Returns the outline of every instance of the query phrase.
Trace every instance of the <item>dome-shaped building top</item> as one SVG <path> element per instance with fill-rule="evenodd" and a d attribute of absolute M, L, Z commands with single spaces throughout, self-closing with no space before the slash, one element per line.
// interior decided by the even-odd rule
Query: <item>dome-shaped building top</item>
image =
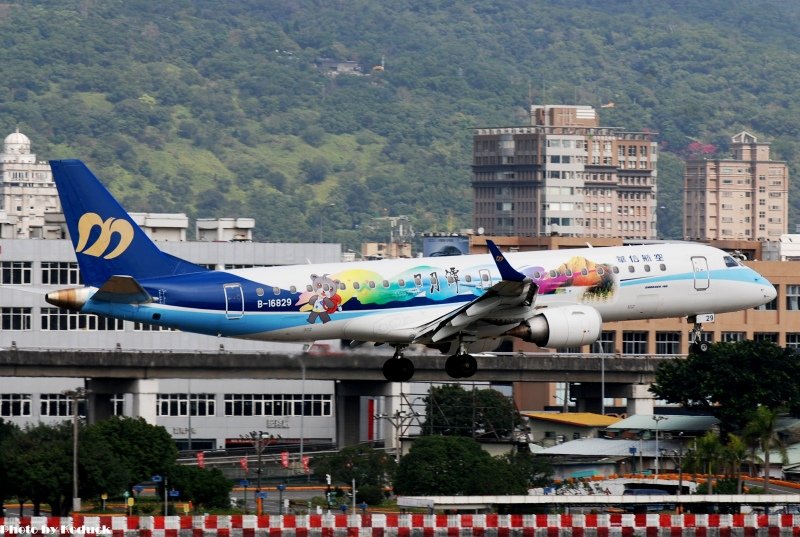
<path fill-rule="evenodd" d="M 13 133 L 9 134 L 5 139 L 3 153 L 7 155 L 17 154 L 18 155 L 30 153 L 31 143 L 30 139 L 24 134 L 19 132 L 19 128 Z"/>

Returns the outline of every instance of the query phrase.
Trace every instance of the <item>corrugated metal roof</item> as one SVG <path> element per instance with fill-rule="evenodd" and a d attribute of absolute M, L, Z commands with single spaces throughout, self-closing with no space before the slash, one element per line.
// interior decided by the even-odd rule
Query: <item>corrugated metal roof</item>
<path fill-rule="evenodd" d="M 635 448 L 635 456 L 639 456 L 642 449 L 642 456 L 650 458 L 656 455 L 655 440 L 636 440 L 593 438 L 585 438 L 571 441 L 547 448 L 539 452 L 538 455 L 588 456 L 597 457 L 632 457 L 631 448 Z M 661 439 L 659 439 L 659 450 L 663 450 L 667 453 L 672 454 L 672 450 L 678 450 L 678 443 Z"/>
<path fill-rule="evenodd" d="M 656 415 L 665 418 L 658 422 L 658 427 L 656 427 L 656 422 L 653 415 L 647 415 L 637 414 L 615 423 L 606 428 L 610 430 L 654 430 L 657 428 L 661 431 L 707 431 L 720 422 L 717 418 L 710 416 L 668 415 Z"/>
<path fill-rule="evenodd" d="M 557 413 L 535 412 L 522 412 L 521 415 L 526 416 L 532 419 L 578 426 L 591 427 L 606 427 L 619 421 L 620 417 L 615 417 L 592 413 L 582 412 L 584 413 Z"/>

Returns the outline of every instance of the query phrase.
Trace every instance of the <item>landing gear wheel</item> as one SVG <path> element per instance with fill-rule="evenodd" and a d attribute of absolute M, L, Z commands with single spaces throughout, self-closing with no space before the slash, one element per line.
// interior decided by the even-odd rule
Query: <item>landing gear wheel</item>
<path fill-rule="evenodd" d="M 694 354 L 704 354 L 708 352 L 709 346 L 708 342 L 704 341 L 697 341 L 692 344 L 692 349 L 691 349 Z"/>
<path fill-rule="evenodd" d="M 457 354 L 449 357 L 445 364 L 445 372 L 452 378 L 468 378 L 473 376 L 477 370 L 477 361 L 472 355 L 466 354 Z"/>
<path fill-rule="evenodd" d="M 392 358 L 386 361 L 383 366 L 383 374 L 386 379 L 391 382 L 405 382 L 409 380 L 413 377 L 415 370 L 413 363 L 407 358 L 400 356 L 401 357 Z"/>

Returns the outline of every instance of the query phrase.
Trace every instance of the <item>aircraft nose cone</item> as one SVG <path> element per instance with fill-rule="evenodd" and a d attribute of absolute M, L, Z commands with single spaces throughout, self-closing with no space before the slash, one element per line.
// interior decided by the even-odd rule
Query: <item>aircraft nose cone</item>
<path fill-rule="evenodd" d="M 774 286 L 768 283 L 763 289 L 764 296 L 767 301 L 771 301 L 775 299 L 777 295 L 777 292 Z"/>

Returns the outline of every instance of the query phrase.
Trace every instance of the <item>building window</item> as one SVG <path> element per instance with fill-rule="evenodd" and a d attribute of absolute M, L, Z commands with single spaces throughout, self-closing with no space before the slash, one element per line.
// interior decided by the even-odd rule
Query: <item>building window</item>
<path fill-rule="evenodd" d="M 113 394 L 110 398 L 110 402 L 112 406 L 112 415 L 117 416 L 124 416 L 124 394 Z"/>
<path fill-rule="evenodd" d="M 622 354 L 647 354 L 648 332 L 644 331 L 623 331 L 622 340 Z"/>
<path fill-rule="evenodd" d="M 191 394 L 159 394 L 157 398 L 157 412 L 158 416 L 188 416 L 191 403 L 191 416 L 216 416 L 215 406 L 216 406 L 215 394 L 193 393 Z"/>
<path fill-rule="evenodd" d="M 796 351 L 800 350 L 800 333 L 786 333 L 786 348 L 795 350 Z"/>
<path fill-rule="evenodd" d="M 786 285 L 786 309 L 794 311 L 800 310 L 800 285 Z"/>
<path fill-rule="evenodd" d="M 0 284 L 10 285 L 32 284 L 32 263 L 20 261 L 2 261 L 0 264 Z"/>
<path fill-rule="evenodd" d="M 82 281 L 77 262 L 42 262 L 42 284 L 47 285 L 81 285 Z"/>
<path fill-rule="evenodd" d="M 721 342 L 738 342 L 746 340 L 746 332 L 741 332 L 735 331 L 733 332 L 722 332 L 721 337 Z"/>
<path fill-rule="evenodd" d="M 42 330 L 57 331 L 95 331 L 114 330 L 118 331 L 123 330 L 124 324 L 122 320 L 106 318 L 91 314 L 84 314 L 65 310 L 58 308 L 51 308 L 42 308 L 41 321 Z"/>
<path fill-rule="evenodd" d="M 40 415 L 45 416 L 67 417 L 73 415 L 72 404 L 73 406 L 73 399 L 69 396 L 62 394 L 40 394 Z"/>
<path fill-rule="evenodd" d="M 304 399 L 301 394 L 225 394 L 224 405 L 225 416 L 332 416 L 332 396 L 328 394 L 306 394 Z"/>
<path fill-rule="evenodd" d="M 755 332 L 754 335 L 753 340 L 757 342 L 771 342 L 777 344 L 778 342 L 778 333 L 770 332 Z"/>
<path fill-rule="evenodd" d="M 616 340 L 616 331 L 602 331 L 598 339 L 591 347 L 591 352 L 598 353 L 612 353 L 616 352 L 615 342 Z"/>
<path fill-rule="evenodd" d="M 12 394 L 0 394 L 0 417 L 8 417 L 31 416 L 31 394 Z"/>
<path fill-rule="evenodd" d="M 2 307 L 0 310 L 0 330 L 9 331 L 13 330 L 24 331 L 31 330 L 32 308 L 28 307 Z"/>
<path fill-rule="evenodd" d="M 665 355 L 674 355 L 680 353 L 681 336 L 680 332 L 656 332 L 656 354 Z"/>

